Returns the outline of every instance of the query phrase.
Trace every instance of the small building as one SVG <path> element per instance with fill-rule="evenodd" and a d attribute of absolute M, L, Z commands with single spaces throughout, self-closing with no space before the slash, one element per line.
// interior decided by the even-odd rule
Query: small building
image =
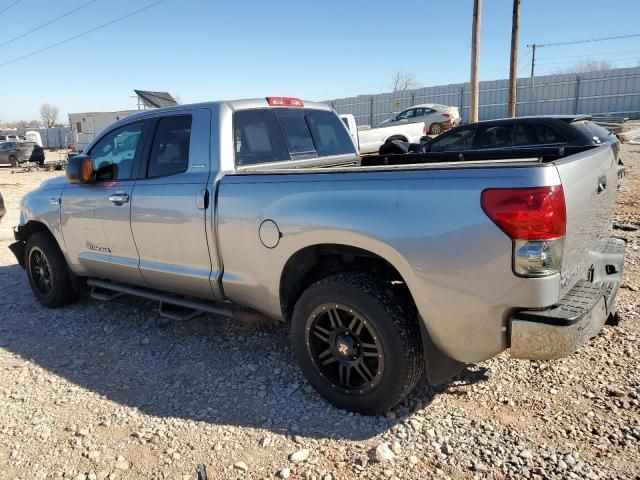
<path fill-rule="evenodd" d="M 70 125 L 72 130 L 76 146 L 78 150 L 83 149 L 92 141 L 94 137 L 111 124 L 121 119 L 140 112 L 137 110 L 124 110 L 126 111 L 102 112 L 70 113 L 68 116 Z"/>
<path fill-rule="evenodd" d="M 146 109 L 177 105 L 176 100 L 167 92 L 158 92 L 152 91 L 134 90 L 138 103 L 138 109 L 110 112 L 98 112 L 70 113 L 68 116 L 74 139 L 78 150 L 83 149 L 93 140 L 93 138 L 110 125 L 115 122 Z"/>

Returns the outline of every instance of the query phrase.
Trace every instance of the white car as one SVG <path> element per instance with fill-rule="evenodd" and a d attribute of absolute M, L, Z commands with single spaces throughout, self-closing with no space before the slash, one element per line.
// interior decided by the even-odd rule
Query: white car
<path fill-rule="evenodd" d="M 428 133 L 427 126 L 423 123 L 400 123 L 388 125 L 383 125 L 373 128 L 367 125 L 363 126 L 356 126 L 355 117 L 351 114 L 343 114 L 339 115 L 352 137 L 358 149 L 360 154 L 378 153 L 380 147 L 387 142 L 394 140 L 400 140 L 404 142 L 414 143 L 418 143 L 421 137 Z"/>
<path fill-rule="evenodd" d="M 428 134 L 437 135 L 459 124 L 461 119 L 458 107 L 449 106 L 438 104 L 429 103 L 425 104 L 415 105 L 381 122 L 379 127 L 397 124 L 414 123 L 424 123 L 427 127 Z"/>

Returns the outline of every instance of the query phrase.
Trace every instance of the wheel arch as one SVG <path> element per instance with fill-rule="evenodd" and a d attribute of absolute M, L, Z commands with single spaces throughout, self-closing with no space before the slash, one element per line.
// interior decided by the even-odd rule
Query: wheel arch
<path fill-rule="evenodd" d="M 279 295 L 283 318 L 289 320 L 297 299 L 308 286 L 320 279 L 333 274 L 348 271 L 356 271 L 373 273 L 391 281 L 403 282 L 411 296 L 409 288 L 405 279 L 397 267 L 377 252 L 366 249 L 345 244 L 329 243 L 318 243 L 301 248 L 289 257 L 282 270 L 280 280 Z"/>
<path fill-rule="evenodd" d="M 29 220 L 23 225 L 19 227 L 19 235 L 21 241 L 26 242 L 30 236 L 36 233 L 41 232 L 47 232 L 55 238 L 55 237 L 49 228 L 46 224 L 40 221 L 36 220 Z"/>
<path fill-rule="evenodd" d="M 376 274 L 386 280 L 403 284 L 407 300 L 415 306 L 414 298 L 406 278 L 409 274 L 402 275 L 403 266 L 398 267 L 384 257 L 384 253 L 344 244 L 319 243 L 301 248 L 288 258 L 281 272 L 279 290 L 280 304 L 285 321 L 290 321 L 294 306 L 302 294 L 310 285 L 327 276 L 346 271 L 357 271 Z M 419 316 L 418 321 L 420 326 L 421 338 L 426 366 L 427 376 L 432 385 L 443 383 L 458 374 L 466 365 L 451 358 L 441 351 L 431 338 L 424 319 Z"/>

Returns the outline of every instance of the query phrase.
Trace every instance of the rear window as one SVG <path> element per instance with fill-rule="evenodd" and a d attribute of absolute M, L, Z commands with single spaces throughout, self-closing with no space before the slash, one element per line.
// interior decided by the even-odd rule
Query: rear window
<path fill-rule="evenodd" d="M 612 135 L 610 131 L 592 122 L 588 121 L 577 121 L 570 124 L 571 125 L 597 143 L 609 142 L 613 142 L 617 141 L 616 137 Z"/>
<path fill-rule="evenodd" d="M 242 110 L 234 113 L 234 145 L 237 165 L 244 165 L 320 157 L 334 155 L 356 153 L 350 136 L 341 120 L 331 111 L 291 108 Z"/>
<path fill-rule="evenodd" d="M 20 145 L 21 146 L 33 148 L 36 144 L 33 142 L 21 142 Z"/>

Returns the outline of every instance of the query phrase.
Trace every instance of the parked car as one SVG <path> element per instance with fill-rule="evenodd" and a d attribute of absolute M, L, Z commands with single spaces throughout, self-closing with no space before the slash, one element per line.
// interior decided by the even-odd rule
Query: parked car
<path fill-rule="evenodd" d="M 377 153 L 381 145 L 394 140 L 404 141 L 410 143 L 418 142 L 428 131 L 423 123 L 414 123 L 398 124 L 387 126 L 372 128 L 369 126 L 357 126 L 355 118 L 352 114 L 342 114 L 340 117 L 354 140 L 360 154 Z"/>
<path fill-rule="evenodd" d="M 556 115 L 512 118 L 477 122 L 457 127 L 434 138 L 424 136 L 418 144 L 396 141 L 385 145 L 379 150 L 381 154 L 405 153 L 409 152 L 424 153 L 445 153 L 449 152 L 466 155 L 472 152 L 483 153 L 488 155 L 501 154 L 509 155 L 510 150 L 520 151 L 525 148 L 556 150 L 561 148 L 571 152 L 579 150 L 586 146 L 595 146 L 605 143 L 611 143 L 618 151 L 619 143 L 614 134 L 592 122 L 589 116 Z"/>
<path fill-rule="evenodd" d="M 4 164 L 8 164 L 15 168 L 16 168 L 21 164 L 29 161 L 33 162 L 37 162 L 40 166 L 44 165 L 45 158 L 43 148 L 32 142 L 4 142 L 0 144 L 0 165 Z"/>
<path fill-rule="evenodd" d="M 605 143 L 613 143 L 618 148 L 619 143 L 614 134 L 592 122 L 590 116 L 580 115 L 557 115 L 510 118 L 485 121 L 460 126 L 435 138 L 423 137 L 420 146 L 412 148 L 412 151 L 425 152 L 489 150 L 516 149 L 524 147 L 535 147 L 580 148 L 586 145 L 596 146 Z"/>
<path fill-rule="evenodd" d="M 400 123 L 413 123 L 420 122 L 425 124 L 428 134 L 437 135 L 459 124 L 461 120 L 458 107 L 448 106 L 439 104 L 429 103 L 413 106 L 383 121 L 379 126 L 387 126 Z"/>
<path fill-rule="evenodd" d="M 20 136 L 16 134 L 0 134 L 0 142 L 17 142 L 21 140 Z"/>
<path fill-rule="evenodd" d="M 424 155 L 409 154 L 413 165 L 386 166 L 387 156 L 360 157 L 342 122 L 328 106 L 292 98 L 273 97 L 151 109 L 129 117 L 107 128 L 86 147 L 86 154 L 70 158 L 65 177 L 52 178 L 24 196 L 12 251 L 25 270 L 36 300 L 50 309 L 71 304 L 88 288 L 94 298 L 106 301 L 126 293 L 160 301 L 160 315 L 184 321 L 203 311 L 233 318 L 235 304 L 288 323 L 293 352 L 304 375 L 320 394 L 339 407 L 368 414 L 379 413 L 402 401 L 425 373 L 432 383 L 440 383 L 460 372 L 466 363 L 483 361 L 509 348 L 511 357 L 542 360 L 567 356 L 599 331 L 607 319 L 615 316 L 614 300 L 621 281 L 625 241 L 609 237 L 616 180 L 617 145 L 605 141 L 572 154 L 558 152 L 555 160 L 541 161 L 532 149 L 512 149 L 508 163 L 490 158 L 470 165 L 462 161 L 419 163 Z"/>
<path fill-rule="evenodd" d="M 1 222 L 2 218 L 6 213 L 6 211 L 2 194 L 0 193 L 0 220 Z"/>

